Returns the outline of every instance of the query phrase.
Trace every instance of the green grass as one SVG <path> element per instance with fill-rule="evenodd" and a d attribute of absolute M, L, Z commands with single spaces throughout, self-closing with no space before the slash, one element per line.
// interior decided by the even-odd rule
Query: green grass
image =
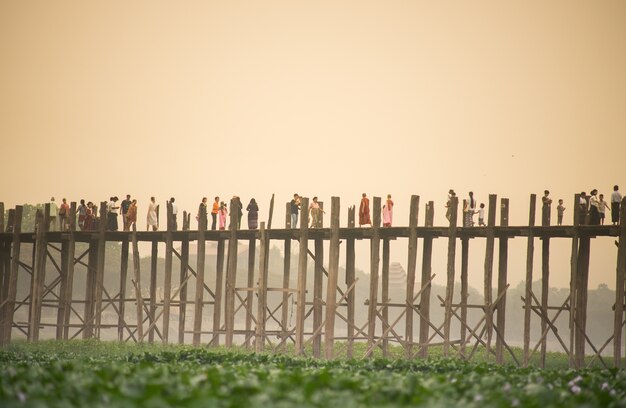
<path fill-rule="evenodd" d="M 622 370 L 604 370 L 597 368 L 578 370 L 519 368 L 510 365 L 500 366 L 485 361 L 467 362 L 435 356 L 425 360 L 385 359 L 380 358 L 348 360 L 341 358 L 331 361 L 291 357 L 285 354 L 256 354 L 240 349 L 208 348 L 187 346 L 141 345 L 91 341 L 16 343 L 0 351 L 0 406 L 117 407 L 147 406 L 152 407 L 184 406 L 249 407 L 263 406 L 312 407 L 451 406 L 477 407 L 498 406 L 560 407 L 569 406 L 626 407 L 626 372 Z M 559 366 L 567 358 L 556 355 L 549 360 Z M 359 344 L 355 353 L 362 355 L 365 347 Z M 393 355 L 401 354 L 401 350 L 392 348 Z"/>

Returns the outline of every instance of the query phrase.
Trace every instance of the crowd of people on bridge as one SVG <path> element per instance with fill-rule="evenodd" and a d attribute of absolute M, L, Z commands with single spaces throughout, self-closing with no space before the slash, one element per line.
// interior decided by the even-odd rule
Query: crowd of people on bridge
<path fill-rule="evenodd" d="M 106 223 L 106 229 L 110 231 L 118 231 L 120 216 L 123 230 L 128 231 L 136 229 L 138 216 L 137 201 L 127 194 L 125 199 L 120 202 L 118 196 L 111 196 L 102 212 L 94 202 L 81 199 L 76 211 L 78 228 L 85 231 L 97 230 L 102 222 Z M 579 194 L 578 225 L 604 225 L 607 211 L 611 213 L 612 225 L 620 224 L 620 206 L 622 198 L 618 185 L 614 185 L 609 203 L 595 188 L 588 194 L 584 191 Z M 207 197 L 203 197 L 198 209 L 196 217 L 198 228 L 208 229 L 208 214 L 211 216 L 211 230 L 225 230 L 227 226 L 228 204 L 215 196 L 209 213 Z M 48 227 L 49 231 L 59 230 L 64 231 L 69 229 L 70 206 L 65 197 L 58 206 L 53 196 L 49 204 L 49 223 Z M 478 226 L 485 226 L 485 204 L 477 202 L 471 190 L 462 205 L 462 227 L 474 227 L 474 216 L 478 213 Z M 310 228 L 322 228 L 324 211 L 321 203 L 315 195 L 307 208 L 310 221 Z M 155 197 L 150 197 L 146 218 L 146 231 L 157 231 L 159 227 L 159 207 Z M 299 214 L 302 210 L 302 197 L 296 192 L 289 204 L 288 228 L 297 228 Z M 360 202 L 358 217 L 359 227 L 372 226 L 369 197 L 363 192 Z M 389 193 L 381 209 L 383 227 L 391 227 L 393 222 L 393 213 L 394 203 Z M 258 229 L 259 207 L 255 199 L 251 198 L 246 208 L 248 215 L 248 229 Z M 542 226 L 550 225 L 552 201 L 549 190 L 545 190 L 542 199 Z M 237 228 L 241 228 L 241 220 L 243 216 L 243 205 L 239 196 L 233 196 L 231 201 L 234 205 L 235 217 Z M 166 202 L 171 208 L 170 226 L 176 231 L 178 210 L 174 196 Z M 557 225 L 562 225 L 566 208 L 563 204 L 563 199 L 559 199 L 556 207 Z M 448 199 L 445 205 L 447 220 L 451 221 L 451 203 L 456 194 L 451 188 L 448 193 Z"/>

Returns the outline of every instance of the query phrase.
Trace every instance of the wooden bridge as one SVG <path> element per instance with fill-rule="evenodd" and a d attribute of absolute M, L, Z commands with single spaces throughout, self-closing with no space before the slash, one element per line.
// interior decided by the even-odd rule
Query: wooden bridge
<path fill-rule="evenodd" d="M 291 228 L 288 209 L 285 229 L 271 229 L 272 209 L 267 223 L 261 222 L 259 230 L 237 230 L 236 213 L 230 213 L 231 229 L 219 231 L 190 230 L 190 214 L 183 213 L 183 230 L 175 230 L 171 221 L 164 232 L 106 231 L 102 221 L 97 231 L 76 231 L 76 203 L 71 203 L 68 231 L 47 231 L 49 207 L 37 211 L 36 232 L 21 232 L 23 207 L 11 208 L 5 221 L 4 205 L 0 202 L 0 342 L 6 346 L 16 334 L 37 342 L 41 329 L 55 330 L 57 339 L 100 337 L 104 330 L 116 331 L 118 341 L 153 342 L 157 336 L 164 344 L 176 341 L 170 337 L 170 316 L 174 307 L 178 312 L 178 342 L 183 344 L 187 333 L 194 344 L 234 346 L 236 342 L 259 351 L 284 348 L 291 343 L 299 356 L 310 350 L 315 357 L 333 358 L 337 339 L 346 343 L 348 356 L 352 356 L 355 341 L 367 342 L 367 357 L 378 347 L 386 354 L 390 341 L 403 346 L 407 358 L 427 357 L 429 346 L 441 345 L 445 354 L 471 359 L 480 348 L 497 362 L 512 361 L 525 366 L 539 349 L 541 366 L 545 363 L 547 336 L 552 334 L 569 357 L 570 367 L 581 367 L 597 358 L 606 366 L 621 364 L 624 320 L 624 278 L 626 274 L 626 226 L 580 226 L 579 195 L 574 196 L 573 226 L 550 226 L 549 214 L 544 214 L 540 227 L 535 225 L 536 196 L 531 194 L 528 226 L 508 226 L 508 199 L 504 198 L 497 207 L 497 196 L 489 195 L 487 227 L 457 227 L 459 199 L 452 198 L 449 226 L 433 226 L 434 208 L 432 200 L 425 205 L 424 226 L 418 226 L 420 196 L 411 196 L 408 226 L 381 228 L 381 198 L 373 197 L 373 227 L 355 229 L 355 208 L 348 208 L 347 227 L 340 227 L 340 199 L 332 197 L 329 228 L 310 228 L 307 210 L 301 213 L 300 228 Z M 600 345 L 592 344 L 587 333 L 587 296 L 591 239 L 600 236 L 619 237 L 616 274 L 616 296 L 613 309 L 605 312 L 615 314 L 613 335 Z M 527 239 L 524 307 L 518 312 L 524 327 L 523 355 L 519 358 L 510 348 L 505 334 L 506 317 L 508 240 L 519 236 Z M 550 306 L 548 288 L 550 239 L 571 240 L 571 292 L 564 303 Z M 446 293 L 437 300 L 445 310 L 443 322 L 431 321 L 432 248 L 434 239 L 447 239 Z M 406 297 L 402 303 L 389 302 L 390 240 L 406 237 L 408 244 Z M 486 240 L 484 271 L 484 304 L 468 304 L 468 262 L 470 238 Z M 104 286 L 106 242 L 121 243 L 120 286 L 113 293 Z M 280 241 L 284 246 L 283 286 L 268 288 L 268 260 L 271 241 Z M 369 240 L 370 272 L 368 284 L 355 278 L 355 241 Z M 152 244 L 148 297 L 143 297 L 139 247 L 141 240 Z M 239 240 L 249 243 L 247 287 L 236 287 Z M 542 294 L 532 293 L 534 239 L 541 240 Z M 156 298 L 158 243 L 165 243 L 165 265 L 162 301 Z M 206 280 L 206 241 L 217 242 L 215 282 Z M 294 241 L 298 248 L 297 287 L 290 287 L 291 248 Z M 355 303 L 355 286 L 369 284 L 369 297 L 364 305 Z M 77 299 L 74 276 L 85 270 L 84 299 Z M 538 341 L 531 342 L 531 318 L 534 314 L 542 322 Z M 18 299 L 19 277 L 30 279 L 30 292 Z M 497 295 L 493 297 L 494 251 L 498 240 Z M 313 293 L 306 291 L 309 257 L 313 258 Z M 570 318 L 568 337 L 556 329 L 555 321 Z M 104 324 L 101 315 L 111 308 L 119 320 L 114 324 Z M 367 322 L 355 322 L 356 307 L 367 307 Z M 418 245 L 421 241 L 421 284 L 416 287 Z M 478 311 L 482 317 L 472 327 L 468 323 L 468 310 Z M 191 266 L 189 244 L 197 242 L 197 262 Z M 15 321 L 16 310 L 28 308 L 28 321 Z M 42 318 L 42 308 L 56 310 L 56 321 Z M 32 264 L 20 261 L 22 251 L 32 249 Z M 174 283 L 173 258 L 180 260 L 179 281 Z M 453 299 L 455 278 L 460 276 L 460 299 Z M 129 259 L 132 250 L 132 287 L 127 287 Z M 455 261 L 458 241 L 461 245 L 461 263 L 459 273 Z M 324 241 L 329 241 L 328 267 L 324 266 Z M 193 300 L 188 299 L 187 286 L 195 279 Z M 84 254 L 75 252 L 78 242 L 89 244 Z M 290 300 L 295 311 L 295 326 L 288 317 Z M 340 276 L 340 255 L 345 256 L 345 276 Z M 186 327 L 186 314 L 192 310 L 193 327 Z M 125 321 L 128 304 L 136 318 Z M 592 359 L 585 359 L 587 344 L 594 352 Z M 622 202 L 621 219 L 625 220 L 626 199 Z M 269 298 L 279 301 L 277 307 L 269 307 Z M 500 207 L 500 223 L 496 225 L 496 208 Z M 396 310 L 394 321 L 389 318 L 390 308 Z M 101 203 L 100 214 L 106 214 L 106 203 Z M 302 198 L 302 208 L 308 208 L 308 198 Z M 461 331 L 452 333 L 453 320 Z M 346 335 L 334 335 L 339 326 Z M 171 208 L 168 204 L 167 219 L 171 220 Z M 612 362 L 605 354 L 609 354 L 612 345 Z"/>

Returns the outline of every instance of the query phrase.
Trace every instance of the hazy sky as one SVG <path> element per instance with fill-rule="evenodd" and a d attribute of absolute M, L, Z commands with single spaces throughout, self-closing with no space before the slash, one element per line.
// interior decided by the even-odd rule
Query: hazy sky
<path fill-rule="evenodd" d="M 565 198 L 566 220 L 571 223 L 573 193 L 594 188 L 608 194 L 617 182 L 626 190 L 624 155 L 626 136 L 626 1 L 245 1 L 4 1 L 0 2 L 0 135 L 3 153 L 0 162 L 0 199 L 6 206 L 47 201 L 51 196 L 98 201 L 128 193 L 139 199 L 140 214 L 145 212 L 151 194 L 161 203 L 173 194 L 183 209 L 194 211 L 202 196 L 257 198 L 265 219 L 271 193 L 277 194 L 277 220 L 284 220 L 284 204 L 294 192 L 329 202 L 332 195 L 342 197 L 343 226 L 348 205 L 357 203 L 361 193 L 383 196 L 391 192 L 396 203 L 394 224 L 408 224 L 409 196 L 416 193 L 426 200 L 436 201 L 436 223 L 442 226 L 446 193 L 452 187 L 463 197 L 472 189 L 482 203 L 490 192 L 511 199 L 511 225 L 527 225 L 529 194 L 551 189 L 553 198 Z M 611 239 L 592 244 L 590 287 L 604 281 L 614 288 L 615 249 Z M 569 243 L 554 251 L 552 284 L 569 285 Z M 518 238 L 511 247 L 511 281 L 515 283 L 524 276 L 525 240 Z M 481 287 L 483 253 L 472 251 L 471 284 Z M 406 265 L 406 244 L 393 246 L 392 260 Z M 445 275 L 445 258 L 436 260 L 438 271 Z"/>

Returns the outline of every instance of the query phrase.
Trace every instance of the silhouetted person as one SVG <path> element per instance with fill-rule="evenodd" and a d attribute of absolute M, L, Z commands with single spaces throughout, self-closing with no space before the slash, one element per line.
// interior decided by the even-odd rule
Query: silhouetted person
<path fill-rule="evenodd" d="M 613 225 L 618 225 L 620 222 L 620 205 L 622 200 L 622 196 L 619 190 L 619 186 L 615 184 L 611 197 L 611 207 L 612 221 Z"/>

